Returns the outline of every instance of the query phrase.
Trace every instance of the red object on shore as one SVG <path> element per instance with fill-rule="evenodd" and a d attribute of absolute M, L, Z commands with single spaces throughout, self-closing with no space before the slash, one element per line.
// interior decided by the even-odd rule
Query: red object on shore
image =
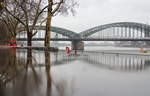
<path fill-rule="evenodd" d="M 66 52 L 68 55 L 71 51 L 69 47 L 66 47 Z"/>
<path fill-rule="evenodd" d="M 17 40 L 10 40 L 8 46 L 17 46 L 16 41 Z"/>

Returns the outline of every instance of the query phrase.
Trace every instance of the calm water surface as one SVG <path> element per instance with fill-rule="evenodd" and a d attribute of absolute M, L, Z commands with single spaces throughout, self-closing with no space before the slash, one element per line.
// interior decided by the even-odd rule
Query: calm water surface
<path fill-rule="evenodd" d="M 77 55 L 74 55 L 74 52 L 70 54 L 66 54 L 65 51 L 60 51 L 56 53 L 51 52 L 34 50 L 12 49 L 1 49 L 0 52 L 0 96 L 150 96 L 150 90 L 149 92 L 150 86 L 150 56 L 138 55 L 114 54 L 107 54 L 96 51 L 92 52 L 90 51 L 82 52 L 78 52 Z"/>

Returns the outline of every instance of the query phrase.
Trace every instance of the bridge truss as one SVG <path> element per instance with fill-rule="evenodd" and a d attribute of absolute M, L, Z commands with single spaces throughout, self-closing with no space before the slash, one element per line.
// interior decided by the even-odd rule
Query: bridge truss
<path fill-rule="evenodd" d="M 144 41 L 149 45 L 150 45 L 149 40 L 150 42 L 150 25 L 145 24 L 141 23 L 131 22 L 118 22 L 116 23 L 107 24 L 103 25 L 97 26 L 81 32 L 79 33 L 77 33 L 73 31 L 67 29 L 56 27 L 52 27 L 52 32 L 56 34 L 60 34 L 63 36 L 57 36 L 58 38 L 51 37 L 51 40 L 54 41 Z M 34 36 L 32 40 L 35 41 L 43 41 L 44 39 L 44 34 L 42 38 L 41 35 L 37 35 L 39 36 Z M 35 30 L 45 30 L 45 26 L 37 26 L 36 25 Z M 18 40 L 22 40 L 22 41 L 26 40 L 26 37 L 21 38 L 18 36 L 19 37 Z M 45 33 L 44 31 L 43 33 L 37 32 L 41 34 Z"/>

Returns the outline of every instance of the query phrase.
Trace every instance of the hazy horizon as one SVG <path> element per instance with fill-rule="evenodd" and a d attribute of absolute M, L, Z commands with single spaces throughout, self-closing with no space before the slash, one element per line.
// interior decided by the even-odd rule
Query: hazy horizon
<path fill-rule="evenodd" d="M 77 14 L 74 16 L 57 16 L 53 18 L 52 25 L 68 29 L 74 31 L 78 33 L 87 29 L 97 26 L 101 25 L 106 24 L 117 22 L 135 22 L 144 23 L 148 24 L 150 22 L 149 18 L 150 20 L 150 5 L 149 7 L 150 1 L 148 0 L 110 0 L 86 0 L 86 3 L 84 0 L 80 1 L 78 0 L 79 2 L 79 7 L 77 10 Z"/>

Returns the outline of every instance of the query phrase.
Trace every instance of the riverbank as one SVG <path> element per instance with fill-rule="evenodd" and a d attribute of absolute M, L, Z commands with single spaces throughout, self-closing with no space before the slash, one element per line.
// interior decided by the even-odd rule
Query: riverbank
<path fill-rule="evenodd" d="M 52 47 L 40 47 L 26 46 L 22 47 L 18 46 L 20 47 L 16 46 L 0 46 L 0 48 L 3 48 L 1 49 L 6 48 L 10 48 L 23 49 L 31 49 L 38 50 L 51 51 L 55 51 L 53 52 L 60 50 L 58 48 Z"/>

